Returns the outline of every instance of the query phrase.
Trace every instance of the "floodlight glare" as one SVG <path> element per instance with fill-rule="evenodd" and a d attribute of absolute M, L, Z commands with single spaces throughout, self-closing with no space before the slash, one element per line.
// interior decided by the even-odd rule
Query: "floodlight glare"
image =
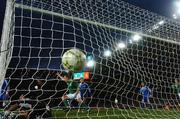
<path fill-rule="evenodd" d="M 111 51 L 110 50 L 106 50 L 104 53 L 104 56 L 107 57 L 111 56 Z"/>
<path fill-rule="evenodd" d="M 176 10 L 176 14 L 180 14 L 180 1 L 178 1 L 174 2 L 175 6 L 174 4 Z M 177 15 L 176 17 L 173 16 L 174 19 L 177 19 Z"/>
<path fill-rule="evenodd" d="M 176 1 L 175 4 L 176 8 L 180 8 L 180 1 Z"/>
<path fill-rule="evenodd" d="M 87 62 L 87 67 L 94 67 L 95 63 L 94 60 L 91 60 Z"/>
<path fill-rule="evenodd" d="M 176 19 L 177 19 L 177 15 L 175 14 L 173 14 L 173 18 Z"/>
<path fill-rule="evenodd" d="M 119 46 L 117 47 L 122 49 L 126 47 L 127 46 L 123 43 L 119 43 L 118 45 Z"/>
<path fill-rule="evenodd" d="M 93 56 L 92 55 L 88 55 L 87 58 L 88 61 L 93 59 Z"/>
<path fill-rule="evenodd" d="M 138 34 L 135 34 L 132 38 L 133 41 L 138 41 L 143 38 Z"/>
<path fill-rule="evenodd" d="M 166 22 L 163 20 L 162 20 L 157 24 L 162 25 Z"/>
<path fill-rule="evenodd" d="M 154 25 L 152 29 L 154 30 L 159 28 L 159 26 L 158 25 Z"/>
<path fill-rule="evenodd" d="M 129 40 L 129 43 L 133 43 L 132 40 Z"/>

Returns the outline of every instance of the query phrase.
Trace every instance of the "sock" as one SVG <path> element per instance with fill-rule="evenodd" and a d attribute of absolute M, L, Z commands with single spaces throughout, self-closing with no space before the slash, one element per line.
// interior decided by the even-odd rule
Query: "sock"
<path fill-rule="evenodd" d="M 145 104 L 144 106 L 144 103 L 141 103 L 141 108 L 144 108 Z"/>
<path fill-rule="evenodd" d="M 67 100 L 64 100 L 63 102 L 66 108 L 69 107 L 69 104 Z"/>

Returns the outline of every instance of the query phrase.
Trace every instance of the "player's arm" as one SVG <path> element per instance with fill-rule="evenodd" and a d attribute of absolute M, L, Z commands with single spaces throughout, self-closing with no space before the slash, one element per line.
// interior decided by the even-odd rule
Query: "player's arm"
<path fill-rule="evenodd" d="M 171 87 L 173 90 L 173 92 L 177 92 L 176 91 L 178 87 L 176 84 L 175 85 L 171 85 Z"/>
<path fill-rule="evenodd" d="M 92 93 L 90 88 L 88 84 L 87 85 L 87 89 L 89 97 L 93 98 L 92 97 Z"/>
<path fill-rule="evenodd" d="M 148 88 L 150 95 L 148 96 L 152 97 L 152 91 L 148 86 Z"/>
<path fill-rule="evenodd" d="M 9 92 L 10 88 L 9 86 L 6 88 L 5 95 L 8 99 L 9 97 Z"/>
<path fill-rule="evenodd" d="M 176 83 L 175 85 L 171 85 L 171 88 L 176 89 L 177 87 Z"/>
<path fill-rule="evenodd" d="M 153 91 L 148 87 L 149 92 L 151 93 Z"/>
<path fill-rule="evenodd" d="M 80 84 L 76 84 L 77 88 L 76 90 L 76 94 L 78 94 L 80 91 Z"/>
<path fill-rule="evenodd" d="M 139 93 L 142 94 L 142 88 L 140 88 Z"/>
<path fill-rule="evenodd" d="M 80 94 L 80 84 L 77 83 L 76 85 L 77 87 L 76 92 L 76 96 L 79 92 Z"/>

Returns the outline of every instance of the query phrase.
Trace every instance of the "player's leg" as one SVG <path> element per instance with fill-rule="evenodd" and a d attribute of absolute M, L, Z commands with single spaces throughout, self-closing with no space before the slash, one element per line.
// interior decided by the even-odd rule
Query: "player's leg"
<path fill-rule="evenodd" d="M 180 93 L 178 93 L 178 96 L 180 100 Z M 179 104 L 178 105 L 180 108 L 180 102 L 178 101 Z"/>
<path fill-rule="evenodd" d="M 144 103 L 144 108 L 150 107 L 150 104 L 149 97 L 144 97 L 143 101 Z"/>
<path fill-rule="evenodd" d="M 89 109 L 89 108 L 86 104 L 86 98 L 85 97 L 81 97 L 80 93 L 78 93 L 76 97 L 77 103 L 78 101 L 79 107 L 78 111 L 79 113 L 79 109 L 85 109 L 87 112 Z"/>
<path fill-rule="evenodd" d="M 64 104 L 66 108 L 70 108 L 70 102 L 69 104 L 68 100 L 72 100 L 75 99 L 76 95 L 76 93 L 72 94 L 68 94 L 61 97 L 62 101 Z"/>
<path fill-rule="evenodd" d="M 178 93 L 178 97 L 180 98 L 180 93 Z"/>
<path fill-rule="evenodd" d="M 84 108 L 86 111 L 90 111 L 90 108 L 87 104 L 87 97 L 84 97 L 83 102 L 84 103 L 82 103 Z"/>
<path fill-rule="evenodd" d="M 147 100 L 147 106 L 146 107 L 152 108 L 150 101 L 150 97 L 147 97 L 146 102 Z"/>
<path fill-rule="evenodd" d="M 65 107 L 68 108 L 69 106 L 68 99 L 69 99 L 67 95 L 65 95 L 61 97 L 62 101 L 63 102 Z"/>
<path fill-rule="evenodd" d="M 145 98 L 143 96 L 141 103 L 140 102 L 140 107 L 143 108 L 145 107 Z"/>
<path fill-rule="evenodd" d="M 82 101 L 81 97 L 79 92 L 76 97 L 77 98 L 75 98 L 78 103 L 79 109 L 78 107 L 78 112 L 79 112 L 81 108 L 81 104 L 83 103 L 83 99 Z"/>

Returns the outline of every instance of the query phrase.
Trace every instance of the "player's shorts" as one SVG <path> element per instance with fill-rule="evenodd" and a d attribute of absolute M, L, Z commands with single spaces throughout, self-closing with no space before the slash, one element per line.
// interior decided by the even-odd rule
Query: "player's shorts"
<path fill-rule="evenodd" d="M 70 99 L 76 99 L 81 98 L 80 94 L 79 92 L 76 96 L 76 93 L 72 93 L 74 94 L 67 94 L 67 97 Z"/>
<path fill-rule="evenodd" d="M 142 102 L 143 103 L 149 103 L 149 97 L 143 97 Z"/>
<path fill-rule="evenodd" d="M 179 99 L 180 97 L 180 93 L 178 93 Z"/>
<path fill-rule="evenodd" d="M 87 93 L 83 93 L 85 94 L 81 94 L 80 93 L 81 97 L 82 100 L 86 98 L 91 97 L 91 95 Z"/>
<path fill-rule="evenodd" d="M 77 94 L 75 99 L 80 99 L 81 97 L 80 93 Z"/>

